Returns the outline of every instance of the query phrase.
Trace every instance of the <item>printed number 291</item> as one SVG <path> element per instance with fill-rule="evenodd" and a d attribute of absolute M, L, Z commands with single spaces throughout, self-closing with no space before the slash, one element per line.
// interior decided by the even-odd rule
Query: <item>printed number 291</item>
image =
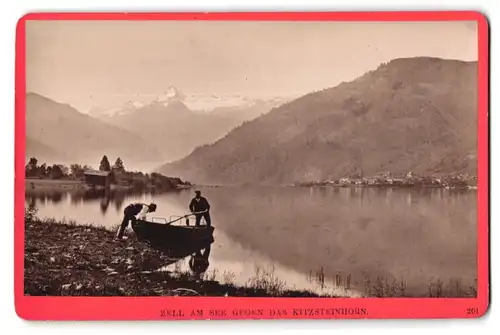
<path fill-rule="evenodd" d="M 466 310 L 466 314 L 469 315 L 478 315 L 479 313 L 479 309 L 477 308 L 467 308 Z"/>

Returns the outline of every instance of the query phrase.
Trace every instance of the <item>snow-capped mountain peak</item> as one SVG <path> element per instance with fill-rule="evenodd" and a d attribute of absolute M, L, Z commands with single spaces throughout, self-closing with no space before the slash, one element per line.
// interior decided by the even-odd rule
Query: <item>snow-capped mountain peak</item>
<path fill-rule="evenodd" d="M 165 105 L 167 105 L 175 101 L 179 101 L 180 102 L 184 101 L 185 97 L 185 95 L 181 92 L 174 86 L 170 85 L 167 90 L 156 99 L 156 103 L 161 103 Z"/>
<path fill-rule="evenodd" d="M 127 101 L 123 106 L 124 108 L 131 109 L 138 109 L 144 106 L 146 104 L 136 101 Z"/>
<path fill-rule="evenodd" d="M 144 106 L 145 104 L 140 102 L 134 101 L 127 101 L 119 107 L 111 108 L 108 109 L 96 107 L 89 110 L 88 113 L 90 115 L 99 118 L 104 118 L 127 114 L 131 113 Z"/>
<path fill-rule="evenodd" d="M 170 85 L 164 92 L 158 95 L 151 94 L 142 97 L 141 102 L 130 100 L 122 104 L 118 107 L 106 109 L 102 108 L 94 108 L 88 112 L 93 116 L 107 118 L 115 116 L 123 116 L 134 112 L 144 107 L 157 105 L 164 106 L 168 106 L 175 102 L 181 102 L 189 109 L 193 111 L 200 112 L 209 113 L 219 108 L 232 108 L 235 110 L 254 108 L 262 105 L 264 109 L 268 105 L 272 107 L 277 106 L 287 101 L 291 100 L 291 98 L 277 97 L 250 97 L 240 94 L 195 93 L 184 94 L 177 87 Z"/>

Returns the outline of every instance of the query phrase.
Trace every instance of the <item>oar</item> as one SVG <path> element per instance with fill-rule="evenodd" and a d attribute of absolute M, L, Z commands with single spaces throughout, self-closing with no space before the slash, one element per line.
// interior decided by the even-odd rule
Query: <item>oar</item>
<path fill-rule="evenodd" d="M 195 212 L 187 214 L 178 218 L 174 220 L 169 222 L 169 224 L 173 223 L 182 219 L 186 218 L 190 216 L 193 216 L 198 214 L 202 214 L 208 211 L 209 210 L 204 210 L 206 211 Z"/>

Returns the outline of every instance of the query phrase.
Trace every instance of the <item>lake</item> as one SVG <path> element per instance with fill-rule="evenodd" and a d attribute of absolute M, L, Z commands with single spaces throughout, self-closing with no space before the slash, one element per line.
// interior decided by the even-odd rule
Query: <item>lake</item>
<path fill-rule="evenodd" d="M 338 188 L 260 187 L 222 187 L 218 188 L 200 188 L 211 204 L 212 223 L 216 228 L 210 254 L 208 271 L 219 279 L 230 277 L 234 283 L 243 285 L 260 269 L 270 271 L 288 287 L 349 296 L 363 295 L 375 285 L 388 287 L 403 282 L 406 294 L 418 296 L 429 296 L 429 287 L 442 285 L 457 290 L 468 289 L 477 277 L 477 193 L 473 191 L 454 191 L 443 189 Z M 148 202 L 153 201 L 159 206 L 152 217 L 166 217 L 185 214 L 194 192 L 190 190 L 154 195 L 134 195 L 118 194 L 108 197 L 97 194 L 75 194 L 71 193 L 33 194 L 27 189 L 26 202 L 37 205 L 39 217 L 72 220 L 111 228 L 120 224 L 125 206 L 134 201 Z M 186 260 L 172 266 L 188 269 Z"/>

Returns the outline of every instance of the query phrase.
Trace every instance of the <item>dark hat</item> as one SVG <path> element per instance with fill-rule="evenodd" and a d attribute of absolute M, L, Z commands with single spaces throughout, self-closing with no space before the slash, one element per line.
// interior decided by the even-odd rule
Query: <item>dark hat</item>
<path fill-rule="evenodd" d="M 194 192 L 197 194 L 201 194 L 201 191 L 197 190 Z"/>
<path fill-rule="evenodd" d="M 157 207 L 158 206 L 154 203 L 152 203 L 148 206 L 151 211 L 155 211 Z"/>

